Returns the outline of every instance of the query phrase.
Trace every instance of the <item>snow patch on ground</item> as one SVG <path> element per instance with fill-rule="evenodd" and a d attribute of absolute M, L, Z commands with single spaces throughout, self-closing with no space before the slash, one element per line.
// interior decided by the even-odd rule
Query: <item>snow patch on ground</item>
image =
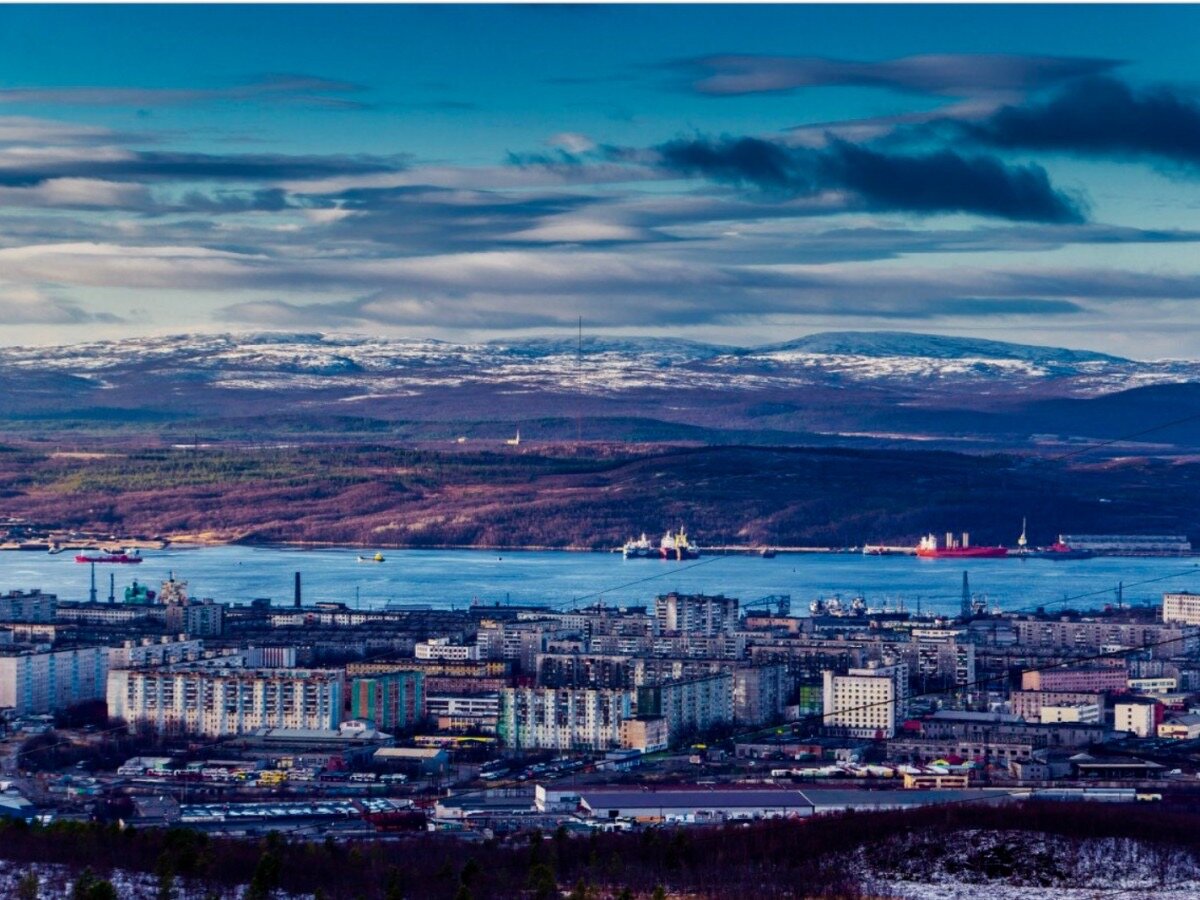
<path fill-rule="evenodd" d="M 911 834 L 860 850 L 856 862 L 866 874 L 863 881 L 869 893 L 910 900 L 966 900 L 985 896 L 990 900 L 1086 900 L 1100 896 L 1181 900 L 1200 896 L 1200 861 L 1184 849 L 1121 838 L 1071 840 L 1060 836 L 1012 831 L 966 830 L 949 839 L 943 834 Z"/>

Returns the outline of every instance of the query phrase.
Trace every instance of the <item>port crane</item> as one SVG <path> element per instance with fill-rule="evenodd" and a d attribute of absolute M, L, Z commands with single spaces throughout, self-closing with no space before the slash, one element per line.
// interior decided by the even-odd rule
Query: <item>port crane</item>
<path fill-rule="evenodd" d="M 774 606 L 775 614 L 782 617 L 790 615 L 791 601 L 791 594 L 772 594 L 740 604 L 742 611 L 747 612 L 753 609 L 764 608 L 769 611 Z"/>

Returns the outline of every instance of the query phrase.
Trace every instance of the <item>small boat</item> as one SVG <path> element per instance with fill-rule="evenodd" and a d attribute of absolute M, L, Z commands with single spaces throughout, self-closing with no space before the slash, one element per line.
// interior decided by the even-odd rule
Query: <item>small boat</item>
<path fill-rule="evenodd" d="M 129 564 L 140 564 L 143 560 L 139 550 L 135 548 L 116 551 L 83 552 L 75 556 L 75 562 L 80 563 L 106 563 Z"/>
<path fill-rule="evenodd" d="M 371 556 L 367 556 L 359 555 L 357 558 L 358 562 L 375 563 L 383 563 L 386 559 L 380 551 Z"/>
<path fill-rule="evenodd" d="M 769 547 L 763 547 L 759 552 L 760 558 L 769 559 L 776 557 L 776 549 Z"/>

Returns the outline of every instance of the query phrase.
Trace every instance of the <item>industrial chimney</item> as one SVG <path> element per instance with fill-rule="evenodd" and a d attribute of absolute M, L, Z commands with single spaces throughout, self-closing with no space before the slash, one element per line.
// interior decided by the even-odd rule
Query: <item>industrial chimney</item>
<path fill-rule="evenodd" d="M 301 583 L 301 574 L 298 570 L 294 575 L 294 607 L 299 608 L 301 607 L 302 600 Z"/>

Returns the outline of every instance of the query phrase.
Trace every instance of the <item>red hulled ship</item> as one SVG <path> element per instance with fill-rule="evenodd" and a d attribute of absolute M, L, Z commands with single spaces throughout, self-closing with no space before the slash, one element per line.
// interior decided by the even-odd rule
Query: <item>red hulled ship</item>
<path fill-rule="evenodd" d="M 940 547 L 936 536 L 929 534 L 920 540 L 916 549 L 916 556 L 924 558 L 943 558 L 960 559 L 983 558 L 1001 558 L 1008 555 L 1008 548 L 1001 546 L 983 546 L 971 547 L 969 540 L 969 533 L 963 532 L 961 540 L 956 540 L 952 533 L 946 533 L 946 543 Z"/>

